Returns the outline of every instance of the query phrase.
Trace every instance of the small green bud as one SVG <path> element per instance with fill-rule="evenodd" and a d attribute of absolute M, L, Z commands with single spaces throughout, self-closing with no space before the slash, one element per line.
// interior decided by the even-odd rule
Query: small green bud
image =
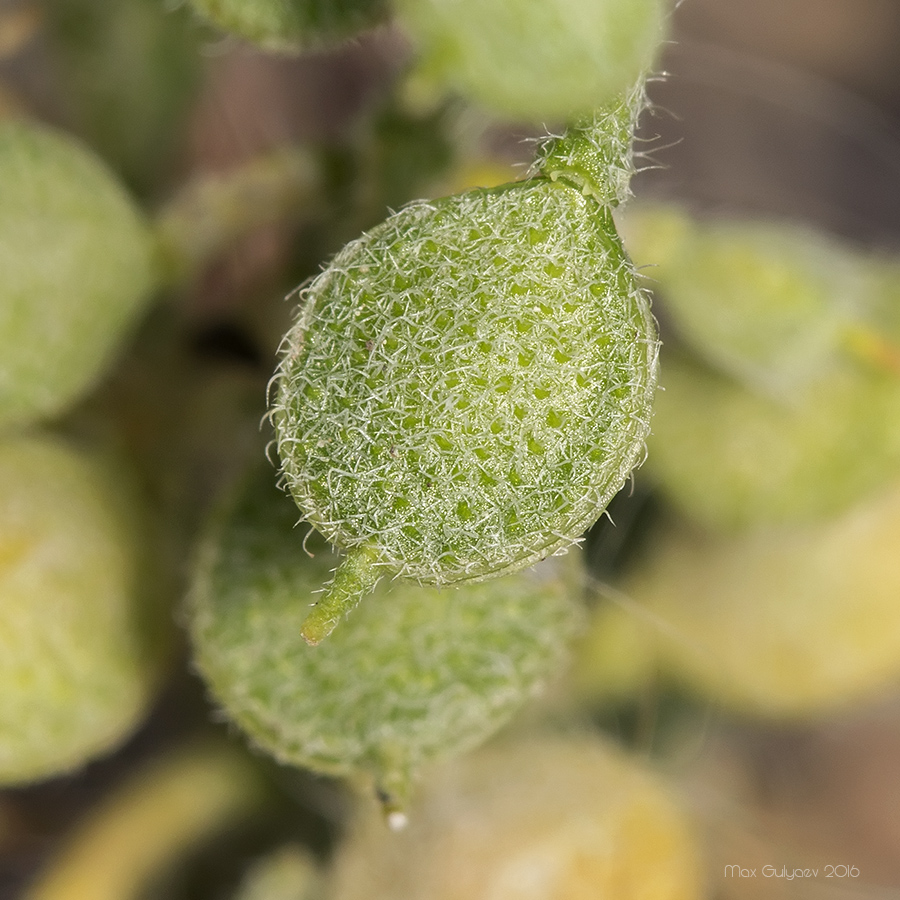
<path fill-rule="evenodd" d="M 304 631 L 316 643 L 382 574 L 392 573 L 439 585 L 473 581 L 523 568 L 575 541 L 598 517 L 642 456 L 656 377 L 657 341 L 649 304 L 615 230 L 610 209 L 597 195 L 614 189 L 604 182 L 594 190 L 559 165 L 567 149 L 554 144 L 552 176 L 410 205 L 344 249 L 305 292 L 296 324 L 285 339 L 272 414 L 287 486 L 311 523 L 350 556 Z M 582 129 L 571 132 L 572 143 L 581 145 Z"/>
<path fill-rule="evenodd" d="M 102 373 L 153 288 L 153 243 L 148 228 L 126 194 L 101 163 L 73 140 L 34 124 L 7 120 L 0 122 L 0 427 L 56 415 L 86 391 Z"/>
<path fill-rule="evenodd" d="M 319 535 L 299 526 L 296 506 L 277 487 L 268 469 L 250 481 L 204 545 L 191 593 L 190 623 L 198 664 L 218 701 L 254 742 L 282 761 L 330 774 L 368 778 L 387 794 L 402 799 L 408 783 L 429 760 L 448 757 L 480 743 L 500 727 L 560 669 L 580 617 L 579 595 L 560 559 L 510 577 L 464 587 L 439 589 L 403 582 L 385 585 L 353 612 L 327 643 L 313 649 L 301 637 L 300 628 L 308 609 L 338 560 Z"/>
<path fill-rule="evenodd" d="M 348 900 L 458 900 L 611 898 L 650 900 L 699 900 L 704 896 L 699 851 L 687 816 L 656 777 L 637 762 L 603 743 L 585 738 L 546 737 L 495 746 L 434 771 L 410 810 L 410 826 L 400 834 L 392 834 L 373 816 L 360 816 L 348 840 L 339 848 L 334 861 L 330 896 Z"/>
<path fill-rule="evenodd" d="M 545 0 L 539 3 L 501 0 L 397 0 L 398 19 L 419 47 L 422 74 L 439 84 L 467 95 L 494 112 L 531 121 L 567 121 L 587 114 L 628 89 L 651 68 L 664 34 L 668 3 L 664 0 Z"/>
<path fill-rule="evenodd" d="M 156 687 L 166 655 L 163 637 L 167 610 L 146 600 L 146 574 L 137 510 L 124 499 L 131 494 L 99 463 L 48 437 L 9 439 L 0 445 L 0 697 L 0 784 L 17 784 L 69 771 L 119 744 L 142 719 Z"/>
<path fill-rule="evenodd" d="M 199 13 L 220 28 L 272 51 L 288 51 L 328 44 L 351 37 L 357 32 L 378 24 L 387 18 L 387 0 L 331 0 L 324 2 L 317 0 L 191 0 Z"/>

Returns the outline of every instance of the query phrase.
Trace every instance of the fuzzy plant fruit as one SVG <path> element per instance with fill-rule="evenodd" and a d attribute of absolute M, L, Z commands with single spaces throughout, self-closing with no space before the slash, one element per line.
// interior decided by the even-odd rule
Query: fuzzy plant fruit
<path fill-rule="evenodd" d="M 641 900 L 700 900 L 704 895 L 697 847 L 686 815 L 649 770 L 611 747 L 587 738 L 541 737 L 495 746 L 434 771 L 412 808 L 409 828 L 400 835 L 390 834 L 374 816 L 359 816 L 355 829 L 336 853 L 328 896 L 345 900 L 462 900 L 531 900 L 597 898 L 633 898 Z"/>
<path fill-rule="evenodd" d="M 274 473 L 268 468 L 253 478 L 220 516 L 202 551 L 191 594 L 190 623 L 197 663 L 217 700 L 255 743 L 284 762 L 373 784 L 393 802 L 402 802 L 407 784 L 429 760 L 451 756 L 478 744 L 499 728 L 560 669 L 580 617 L 578 559 L 552 559 L 510 577 L 462 587 L 439 589 L 402 581 L 384 585 L 349 616 L 343 626 L 322 647 L 309 647 L 300 635 L 300 624 L 339 559 L 313 531 L 301 545 L 309 526 L 299 525 L 296 505 L 276 486 Z"/>
<path fill-rule="evenodd" d="M 826 522 L 799 528 L 772 528 L 729 538 L 685 525 L 682 520 L 670 522 L 649 553 L 624 582 L 623 589 L 635 604 L 634 611 L 624 609 L 654 648 L 657 668 L 725 707 L 772 718 L 801 719 L 825 715 L 895 690 L 900 683 L 900 580 L 896 550 L 900 529 L 900 486 L 894 482 L 879 495 Z"/>
<path fill-rule="evenodd" d="M 501 115 L 532 121 L 567 121 L 590 112 L 627 89 L 651 67 L 665 32 L 668 0 L 544 0 L 538 4 L 520 0 L 396 0 L 398 20 L 413 39 L 419 54 L 421 74 L 430 81 L 458 92 Z"/>
<path fill-rule="evenodd" d="M 205 18 L 223 30 L 256 44 L 270 51 L 293 51 L 330 44 L 352 36 L 357 32 L 378 24 L 387 18 L 388 0 L 192 0 L 193 7 Z"/>
<path fill-rule="evenodd" d="M 154 693 L 166 656 L 168 611 L 147 595 L 148 573 L 142 546 L 147 537 L 136 524 L 140 517 L 134 498 L 106 463 L 48 437 L 17 437 L 0 443 L 0 702 L 0 784 L 20 784 L 72 770 L 125 739 L 143 716 Z"/>
<path fill-rule="evenodd" d="M 610 210 L 627 194 L 633 127 L 644 97 L 640 88 L 544 148 L 533 177 L 526 181 L 410 205 L 346 247 L 304 292 L 297 321 L 284 340 L 272 412 L 285 483 L 308 520 L 347 555 L 332 584 L 304 626 L 304 636 L 313 644 L 332 631 L 342 615 L 385 573 L 437 584 L 472 582 L 526 567 L 575 541 L 596 520 L 643 454 L 656 378 L 657 339 L 648 301 L 616 232 Z"/>
<path fill-rule="evenodd" d="M 56 415 L 84 393 L 102 373 L 152 290 L 154 245 L 147 226 L 125 192 L 104 165 L 74 140 L 40 126 L 22 121 L 0 121 L 0 428 Z"/>

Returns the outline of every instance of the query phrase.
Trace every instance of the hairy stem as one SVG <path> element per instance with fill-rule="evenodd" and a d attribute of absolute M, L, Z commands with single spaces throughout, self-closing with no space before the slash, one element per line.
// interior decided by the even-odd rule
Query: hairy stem
<path fill-rule="evenodd" d="M 618 206 L 630 196 L 630 180 L 635 171 L 633 159 L 633 140 L 638 118 L 646 106 L 645 80 L 641 79 L 631 90 L 570 128 L 561 136 L 551 138 L 544 143 L 533 169 L 534 173 L 556 180 L 560 178 L 573 183 L 587 195 L 592 195 L 604 206 Z"/>

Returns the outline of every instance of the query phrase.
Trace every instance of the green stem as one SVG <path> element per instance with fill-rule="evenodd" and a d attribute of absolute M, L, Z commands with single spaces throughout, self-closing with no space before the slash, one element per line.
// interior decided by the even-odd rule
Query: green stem
<path fill-rule="evenodd" d="M 157 214 L 155 224 L 158 240 L 162 279 L 167 285 L 178 285 L 189 281 L 208 263 L 242 236 L 264 225 L 294 219 L 308 212 L 320 195 L 320 171 L 313 155 L 308 149 L 295 147 L 282 149 L 250 161 L 227 173 L 206 177 L 190 183 Z"/>
<path fill-rule="evenodd" d="M 379 555 L 370 547 L 364 546 L 350 551 L 337 569 L 334 577 L 324 594 L 301 625 L 301 635 L 308 644 L 315 646 L 330 634 L 339 623 L 377 583 L 386 570 L 379 562 Z"/>
<path fill-rule="evenodd" d="M 587 195 L 592 195 L 604 206 L 618 206 L 630 196 L 630 180 L 635 171 L 633 159 L 633 141 L 638 118 L 646 106 L 645 79 L 642 78 L 629 92 L 579 122 L 559 137 L 553 137 L 544 143 L 533 170 L 537 174 L 556 180 L 561 179 L 574 184 Z"/>

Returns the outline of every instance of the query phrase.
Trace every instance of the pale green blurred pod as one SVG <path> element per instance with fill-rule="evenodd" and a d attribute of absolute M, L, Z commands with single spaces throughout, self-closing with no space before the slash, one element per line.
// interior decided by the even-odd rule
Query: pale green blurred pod
<path fill-rule="evenodd" d="M 136 900 L 147 895 L 148 885 L 199 845 L 259 813 L 268 799 L 266 787 L 249 759 L 230 748 L 209 743 L 178 747 L 143 766 L 85 816 L 24 895 L 25 900 Z"/>
<path fill-rule="evenodd" d="M 621 218 L 630 250 L 638 263 L 653 263 L 645 269 L 672 335 L 663 353 L 661 382 L 648 449 L 648 470 L 671 499 L 692 518 L 718 529 L 744 529 L 767 523 L 812 521 L 840 512 L 892 479 L 900 469 L 900 373 L 890 332 L 885 330 L 882 304 L 870 257 L 833 239 L 797 226 L 756 221 L 695 221 L 675 207 L 631 206 Z"/>
<path fill-rule="evenodd" d="M 670 499 L 695 520 L 721 530 L 746 530 L 768 524 L 817 521 L 838 513 L 875 492 L 900 471 L 900 379 L 850 360 L 834 367 L 807 386 L 803 401 L 778 400 L 757 394 L 673 351 L 663 359 L 660 391 L 656 403 L 646 469 Z"/>
<path fill-rule="evenodd" d="M 665 0 L 547 0 L 537 3 L 520 0 L 396 0 L 398 21 L 412 37 L 420 58 L 420 75 L 437 85 L 457 92 L 497 114 L 537 122 L 567 121 L 587 115 L 636 83 L 652 66 L 664 36 L 669 3 Z"/>
<path fill-rule="evenodd" d="M 387 0 L 192 0 L 192 5 L 205 18 L 223 30 L 259 45 L 269 51 L 293 51 L 330 44 L 351 37 L 358 32 L 378 24 L 387 18 Z"/>
<path fill-rule="evenodd" d="M 366 603 L 354 610 L 326 644 L 310 648 L 299 633 L 301 624 L 339 558 L 307 524 L 299 524 L 296 506 L 275 486 L 275 473 L 265 470 L 250 481 L 236 503 L 219 522 L 202 550 L 191 596 L 190 622 L 197 663 L 217 700 L 255 743 L 283 762 L 374 783 L 385 794 L 403 799 L 410 781 L 430 760 L 452 756 L 483 742 L 561 670 L 580 617 L 578 559 L 552 560 L 519 574 L 457 589 L 424 587 L 408 582 L 384 583 Z"/>
<path fill-rule="evenodd" d="M 316 862 L 310 851 L 301 845 L 287 844 L 272 851 L 255 861 L 243 879 L 238 891 L 233 895 L 233 900 L 318 900 L 323 897 L 322 875 Z"/>
<path fill-rule="evenodd" d="M 800 528 L 773 528 L 735 537 L 721 537 L 676 521 L 671 522 L 621 587 L 635 605 L 621 611 L 653 646 L 659 670 L 673 676 L 699 694 L 733 710 L 770 717 L 794 719 L 826 715 L 880 697 L 900 687 L 900 573 L 896 550 L 900 536 L 900 486 L 895 481 L 879 495 L 824 523 Z"/>
<path fill-rule="evenodd" d="M 146 302 L 154 284 L 153 241 L 144 219 L 106 166 L 74 140 L 39 125 L 22 121 L 4 120 L 0 122 L 0 428 L 55 416 L 86 392 L 106 368 Z"/>
<path fill-rule="evenodd" d="M 583 900 L 590 898 L 649 900 L 700 900 L 704 897 L 699 852 L 688 817 L 658 779 L 638 762 L 596 739 L 546 736 L 499 744 L 433 771 L 410 810 L 410 826 L 400 835 L 389 833 L 375 815 L 360 815 L 355 828 L 335 856 L 329 896 L 346 900 Z"/>
<path fill-rule="evenodd" d="M 635 263 L 647 266 L 645 272 L 664 303 L 677 335 L 702 359 L 750 389 L 777 399 L 801 397 L 809 382 L 831 366 L 840 352 L 848 324 L 866 316 L 869 288 L 866 257 L 838 240 L 799 225 L 758 220 L 697 220 L 678 207 L 635 203 L 622 213 L 620 225 Z"/>
<path fill-rule="evenodd" d="M 159 682 L 170 633 L 167 608 L 153 594 L 140 503 L 105 459 L 95 458 L 48 437 L 20 437 L 0 442 L 0 730 L 0 784 L 24 783 L 71 771 L 120 744 L 143 718 Z"/>

